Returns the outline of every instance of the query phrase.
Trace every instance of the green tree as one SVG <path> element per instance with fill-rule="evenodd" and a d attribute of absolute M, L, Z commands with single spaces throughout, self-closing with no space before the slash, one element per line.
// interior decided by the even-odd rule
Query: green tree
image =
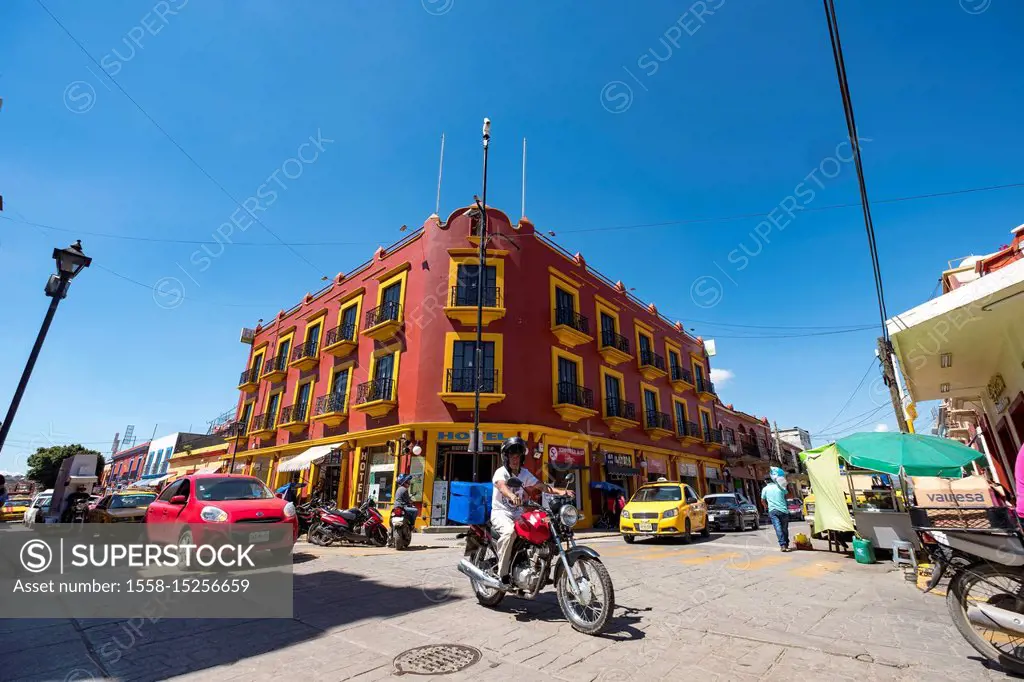
<path fill-rule="evenodd" d="M 53 488 L 57 480 L 61 463 L 68 457 L 80 454 L 97 455 L 97 463 L 96 476 L 99 477 L 102 473 L 105 463 L 104 457 L 100 452 L 85 448 L 79 444 L 71 444 L 41 448 L 37 448 L 36 452 L 29 456 L 27 477 L 39 483 L 44 489 Z"/>

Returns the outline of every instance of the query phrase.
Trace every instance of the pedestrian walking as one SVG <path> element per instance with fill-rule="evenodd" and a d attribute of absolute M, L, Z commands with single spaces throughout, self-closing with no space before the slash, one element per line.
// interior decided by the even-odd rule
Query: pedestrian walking
<path fill-rule="evenodd" d="M 788 531 L 789 515 L 786 499 L 786 490 L 774 478 L 764 486 L 761 492 L 761 499 L 767 503 L 769 517 L 776 532 L 777 538 L 782 552 L 790 552 Z"/>

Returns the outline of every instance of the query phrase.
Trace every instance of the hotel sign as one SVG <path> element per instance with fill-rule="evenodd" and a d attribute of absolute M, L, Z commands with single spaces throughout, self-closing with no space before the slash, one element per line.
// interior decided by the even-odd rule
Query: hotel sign
<path fill-rule="evenodd" d="M 438 442 L 464 442 L 468 444 L 471 438 L 471 431 L 461 431 L 457 432 L 451 431 L 439 432 L 437 438 Z M 505 440 L 506 438 L 502 432 L 488 432 L 480 431 L 484 442 L 500 442 Z"/>

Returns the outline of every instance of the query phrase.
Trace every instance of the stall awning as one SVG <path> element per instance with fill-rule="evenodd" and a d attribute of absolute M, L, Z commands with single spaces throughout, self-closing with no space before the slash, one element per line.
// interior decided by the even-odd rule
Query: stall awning
<path fill-rule="evenodd" d="M 140 487 L 159 487 L 162 483 L 174 474 L 168 473 L 166 474 L 160 475 L 150 478 L 145 478 L 135 482 L 131 487 L 139 486 Z"/>
<path fill-rule="evenodd" d="M 313 446 L 302 453 L 280 463 L 278 470 L 280 472 L 292 472 L 301 471 L 305 469 L 316 460 L 326 456 L 338 446 L 330 445 Z"/>
<path fill-rule="evenodd" d="M 640 475 L 642 471 L 638 468 L 630 467 L 624 467 L 610 464 L 606 465 L 607 473 L 611 475 L 632 476 Z"/>

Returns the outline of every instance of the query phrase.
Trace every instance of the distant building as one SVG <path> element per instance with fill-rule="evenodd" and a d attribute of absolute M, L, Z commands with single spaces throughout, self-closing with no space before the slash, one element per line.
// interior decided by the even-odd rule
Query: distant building
<path fill-rule="evenodd" d="M 811 439 L 808 431 L 799 427 L 795 427 L 787 429 L 780 429 L 778 432 L 779 438 L 783 441 L 800 449 L 800 451 L 804 451 L 812 449 Z"/>
<path fill-rule="evenodd" d="M 223 443 L 223 436 L 217 435 L 178 432 L 155 439 L 148 444 L 148 451 L 145 457 L 138 479 L 149 485 L 156 485 L 163 479 L 170 476 L 169 463 L 172 456 L 187 447 L 196 449 Z"/>

